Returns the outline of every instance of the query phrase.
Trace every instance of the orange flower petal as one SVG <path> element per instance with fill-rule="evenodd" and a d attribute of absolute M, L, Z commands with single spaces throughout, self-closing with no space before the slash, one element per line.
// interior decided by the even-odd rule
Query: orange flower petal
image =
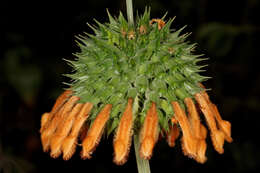
<path fill-rule="evenodd" d="M 198 139 L 206 139 L 207 135 L 207 130 L 205 126 L 201 124 L 200 125 L 200 138 Z"/>
<path fill-rule="evenodd" d="M 84 104 L 80 112 L 76 118 L 72 127 L 72 129 L 70 135 L 73 136 L 78 136 L 79 133 L 81 128 L 85 121 L 88 117 L 91 110 L 93 106 L 93 104 L 89 102 L 88 102 Z"/>
<path fill-rule="evenodd" d="M 91 155 L 97 145 L 98 144 L 102 134 L 104 127 L 106 123 L 109 118 L 109 116 L 112 106 L 111 104 L 107 104 L 98 115 L 91 126 L 86 137 L 83 141 L 82 145 L 83 149 L 81 153 L 81 157 L 84 159 L 89 158 L 91 158 Z"/>
<path fill-rule="evenodd" d="M 71 131 L 68 137 L 66 137 L 65 141 L 62 145 L 63 158 L 64 160 L 68 160 L 74 153 L 78 135 L 79 135 L 80 130 L 82 127 L 85 121 L 88 117 L 91 110 L 93 106 L 93 104 L 88 102 L 84 104 L 77 117 L 75 118 L 74 123 L 72 127 Z"/>
<path fill-rule="evenodd" d="M 42 139 L 44 151 L 48 151 L 50 146 L 50 140 L 53 134 L 57 128 L 58 125 L 64 121 L 64 118 L 67 113 L 69 113 L 74 106 L 75 104 L 79 99 L 79 97 L 73 96 L 72 96 L 64 106 L 56 113 L 55 113 L 54 117 L 49 124 L 49 125 L 42 133 Z"/>
<path fill-rule="evenodd" d="M 146 115 L 145 119 L 141 132 L 141 139 L 140 152 L 140 156 L 145 159 L 150 159 L 151 155 L 152 157 L 152 152 L 155 145 L 158 139 L 158 117 L 156 108 L 156 104 L 153 102 L 151 106 Z"/>
<path fill-rule="evenodd" d="M 55 103 L 46 121 L 45 125 L 41 127 L 40 132 L 41 132 L 46 129 L 49 124 L 53 118 L 54 116 L 60 109 L 71 95 L 72 91 L 71 90 L 67 90 L 65 91 L 57 98 Z"/>
<path fill-rule="evenodd" d="M 219 154 L 223 154 L 224 152 L 223 146 L 224 144 L 225 136 L 223 132 L 219 130 L 214 133 L 211 133 L 211 137 L 213 145 L 215 149 Z"/>
<path fill-rule="evenodd" d="M 201 125 L 200 120 L 196 107 L 191 98 L 185 98 L 184 101 L 188 109 L 189 115 L 188 113 L 189 117 L 188 115 L 191 125 L 192 131 L 194 135 L 195 138 L 199 139 L 201 134 L 200 130 L 201 126 L 199 125 Z"/>
<path fill-rule="evenodd" d="M 158 23 L 158 30 L 161 30 L 162 28 L 165 24 L 165 22 L 161 19 L 153 19 L 150 21 L 150 25 L 151 25 L 155 22 Z"/>
<path fill-rule="evenodd" d="M 227 121 L 223 120 L 222 119 L 216 105 L 214 104 L 212 104 L 213 110 L 214 110 L 216 119 L 218 123 L 219 128 L 220 128 L 225 135 L 225 138 L 227 142 L 231 143 L 233 140 L 231 136 L 231 123 Z"/>
<path fill-rule="evenodd" d="M 205 163 L 207 159 L 207 157 L 205 155 L 207 147 L 207 145 L 205 140 L 200 140 L 198 141 L 197 150 L 197 156 L 195 158 L 196 161 L 200 163 Z"/>
<path fill-rule="evenodd" d="M 63 159 L 65 160 L 69 160 L 72 156 L 74 153 L 76 149 L 77 136 L 67 136 L 64 140 L 62 144 Z"/>
<path fill-rule="evenodd" d="M 132 107 L 133 99 L 128 99 L 128 103 L 126 108 L 121 119 L 118 127 L 116 133 L 114 140 L 114 151 L 115 153 L 114 158 L 114 162 L 119 165 L 121 165 L 125 163 L 127 159 L 126 159 L 128 155 L 130 146 L 131 146 L 132 133 L 133 119 Z"/>
<path fill-rule="evenodd" d="M 79 134 L 79 139 L 82 143 L 87 134 L 89 127 L 86 123 L 82 126 L 82 127 Z"/>
<path fill-rule="evenodd" d="M 174 147 L 175 146 L 175 142 L 177 138 L 178 138 L 180 134 L 179 129 L 177 126 L 177 124 L 172 124 L 174 125 L 170 125 L 170 129 L 168 134 L 167 135 L 167 140 L 168 144 L 170 147 Z"/>
<path fill-rule="evenodd" d="M 185 156 L 186 155 L 190 157 L 195 159 L 196 155 L 197 140 L 193 137 L 190 124 L 186 115 L 184 111 L 180 106 L 178 102 L 174 101 L 176 102 L 172 102 L 173 109 L 175 113 L 175 116 L 179 123 L 183 133 L 182 142 L 182 148 Z"/>
<path fill-rule="evenodd" d="M 184 101 L 188 109 L 190 122 L 191 122 L 191 125 L 194 137 L 198 140 L 197 145 L 197 150 L 195 160 L 200 163 L 205 163 L 207 159 L 207 157 L 205 156 L 207 145 L 205 140 L 207 135 L 207 129 L 201 124 L 199 116 L 197 110 L 196 106 L 192 100 L 191 98 L 185 98 L 185 100 Z"/>
<path fill-rule="evenodd" d="M 45 129 L 45 130 L 41 132 L 41 140 L 43 148 L 43 151 L 46 152 L 50 149 L 50 140 L 53 132 L 53 128 L 49 128 Z M 54 114 L 55 117 L 54 118 L 57 116 L 63 111 L 64 107 L 62 107 L 58 112 Z M 53 124 L 52 126 L 54 126 Z M 50 124 L 51 126 L 51 123 Z"/>
<path fill-rule="evenodd" d="M 218 130 L 216 124 L 213 110 L 212 109 L 211 103 L 209 103 L 206 97 L 201 93 L 199 93 L 195 94 L 195 96 L 196 101 L 199 103 L 200 108 L 202 111 L 204 115 L 208 125 L 211 132 L 211 137 L 213 145 L 216 151 L 220 153 L 221 155 L 224 151 L 223 147 L 224 141 L 224 136 L 223 132 Z"/>
<path fill-rule="evenodd" d="M 67 99 L 71 96 L 72 92 L 71 90 L 67 90 L 65 91 L 57 98 L 55 103 L 51 111 L 51 113 L 53 113 L 57 112 L 58 109 L 65 103 Z"/>
<path fill-rule="evenodd" d="M 41 127 L 40 132 L 44 131 L 43 130 L 43 127 L 47 124 L 49 116 L 50 116 L 50 113 L 44 113 L 41 117 Z"/>
<path fill-rule="evenodd" d="M 74 120 L 76 116 L 82 108 L 83 104 L 77 104 L 67 116 L 66 114 L 65 120 L 63 123 L 59 124 L 59 125 L 55 133 L 51 139 L 51 156 L 54 158 L 58 157 L 61 153 L 61 146 L 63 141 L 69 133 L 73 124 Z"/>

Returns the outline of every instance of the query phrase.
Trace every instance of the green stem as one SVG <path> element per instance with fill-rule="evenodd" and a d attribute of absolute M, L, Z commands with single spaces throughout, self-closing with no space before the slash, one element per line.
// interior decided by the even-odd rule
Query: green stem
<path fill-rule="evenodd" d="M 130 25 L 134 25 L 133 10 L 132 0 L 126 0 L 127 13 L 128 21 Z"/>
<path fill-rule="evenodd" d="M 138 171 L 140 173 L 150 173 L 150 171 L 149 160 L 145 160 L 140 157 L 140 151 L 139 153 L 140 149 L 139 150 L 140 146 L 140 143 L 139 134 L 135 134 L 134 137 L 134 144 L 136 159 Z M 138 111 L 139 109 L 139 99 L 138 95 L 137 95 L 134 100 L 133 107 L 133 111 L 134 119 L 138 117 L 136 116 L 140 113 Z"/>
<path fill-rule="evenodd" d="M 138 135 L 134 135 L 134 142 L 135 152 L 137 164 L 138 169 L 138 173 L 150 173 L 150 171 L 149 160 L 142 159 L 140 156 L 139 147 L 140 149 L 140 142 L 139 137 Z"/>

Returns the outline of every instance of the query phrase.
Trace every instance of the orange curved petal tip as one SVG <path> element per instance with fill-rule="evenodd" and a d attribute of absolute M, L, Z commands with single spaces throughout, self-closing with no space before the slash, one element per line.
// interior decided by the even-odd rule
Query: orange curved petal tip
<path fill-rule="evenodd" d="M 182 140 L 182 148 L 184 155 L 185 155 L 191 158 L 196 158 L 197 154 L 197 143 L 198 141 L 194 138 L 189 138 L 185 136 L 183 136 L 181 142 Z"/>
<path fill-rule="evenodd" d="M 140 156 L 144 159 L 150 159 L 152 155 L 153 149 L 156 142 L 151 136 L 148 136 L 144 138 L 141 144 L 140 151 Z"/>
<path fill-rule="evenodd" d="M 219 154 L 223 154 L 224 153 L 224 149 L 223 148 L 225 136 L 223 132 L 219 130 L 213 133 L 211 133 L 211 137 L 213 145 L 215 149 Z"/>
<path fill-rule="evenodd" d="M 225 140 L 230 143 L 234 140 L 232 138 L 231 135 L 231 123 L 225 120 L 222 120 L 221 116 L 218 110 L 216 105 L 214 104 L 212 104 L 212 105 L 215 115 L 218 125 L 221 130 L 225 135 Z"/>
<path fill-rule="evenodd" d="M 119 139 L 120 140 L 116 140 L 113 145 L 114 147 L 114 153 L 115 151 L 114 158 L 114 163 L 118 164 L 116 165 L 120 165 L 124 164 L 127 160 L 127 155 L 129 150 L 129 146 L 126 145 L 125 142 Z"/>
<path fill-rule="evenodd" d="M 207 158 L 205 154 L 206 153 L 207 145 L 205 140 L 200 140 L 198 141 L 197 150 L 197 154 L 195 158 L 195 159 L 197 162 L 202 164 L 206 162 L 207 160 Z"/>
<path fill-rule="evenodd" d="M 65 160 L 69 160 L 71 158 L 75 151 L 76 147 L 77 137 L 75 136 L 69 136 L 65 138 L 63 142 L 61 150 L 62 150 L 63 154 L 63 159 Z"/>
<path fill-rule="evenodd" d="M 44 131 L 41 133 L 41 139 L 43 150 L 44 152 L 48 152 L 50 148 L 50 144 L 49 146 L 50 142 L 50 138 L 49 134 Z"/>
<path fill-rule="evenodd" d="M 52 138 L 50 146 L 51 151 L 50 155 L 52 156 L 50 157 L 56 158 L 60 155 L 62 151 L 61 150 L 62 143 L 64 138 L 63 136 L 54 135 Z"/>
<path fill-rule="evenodd" d="M 91 136 L 87 136 L 84 140 L 82 144 L 82 148 L 81 157 L 83 159 L 90 159 L 92 154 L 94 151 L 99 142 L 98 140 L 100 140 L 96 137 Z"/>

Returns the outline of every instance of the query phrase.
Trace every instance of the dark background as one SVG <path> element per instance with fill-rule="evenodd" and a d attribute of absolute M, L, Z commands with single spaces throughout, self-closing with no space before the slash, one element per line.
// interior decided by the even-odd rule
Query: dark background
<path fill-rule="evenodd" d="M 87 1 L 67 3 L 63 1 L 59 4 L 35 1 L 27 4 L 23 1 L 19 3 L 11 1 L 7 4 L 0 3 L 0 153 L 0 173 L 17 172 L 49 172 L 137 172 L 133 146 L 127 163 L 122 166 L 116 166 L 112 161 L 112 139 L 102 140 L 91 160 L 80 160 L 79 151 L 68 161 L 64 161 L 60 158 L 54 159 L 42 151 L 39 134 L 41 114 L 50 110 L 56 98 L 65 86 L 62 82 L 70 80 L 61 75 L 70 72 L 71 68 L 61 59 L 73 59 L 72 53 L 78 51 L 75 41 L 75 36 L 85 31 L 91 32 L 86 23 L 94 24 L 93 17 L 101 22 L 107 22 L 106 7 L 114 17 L 118 15 L 119 9 L 126 15 L 125 0 L 101 0 Z M 156 18 L 162 17 L 168 10 L 168 17 L 177 17 L 172 27 L 177 28 L 188 25 L 184 32 L 192 32 L 189 41 L 198 43 L 197 52 L 209 57 L 207 71 L 202 74 L 214 77 L 203 84 L 212 89 L 209 93 L 212 99 L 218 106 L 223 118 L 232 123 L 232 136 L 235 141 L 231 144 L 225 144 L 225 153 L 221 156 L 215 152 L 209 139 L 207 152 L 208 160 L 205 164 L 201 165 L 183 155 L 179 142 L 175 148 L 169 148 L 165 141 L 161 141 L 156 145 L 153 156 L 150 162 L 152 172 L 252 172 L 256 171 L 260 162 L 260 151 L 257 140 L 259 136 L 260 97 L 260 86 L 259 55 L 260 21 L 258 17 L 260 8 L 260 1 L 256 0 L 237 1 L 233 0 L 174 0 L 170 1 L 164 0 L 134 0 L 134 8 L 142 12 L 146 6 L 151 6 L 151 17 Z"/>

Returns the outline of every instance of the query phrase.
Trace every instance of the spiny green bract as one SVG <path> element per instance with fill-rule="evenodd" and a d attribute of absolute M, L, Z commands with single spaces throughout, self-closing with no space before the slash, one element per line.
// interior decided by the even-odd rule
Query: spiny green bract
<path fill-rule="evenodd" d="M 113 105 L 111 116 L 108 126 L 108 134 L 116 128 L 129 97 L 138 98 L 141 106 L 135 119 L 136 122 L 142 123 L 146 112 L 149 107 L 151 102 L 156 102 L 158 110 L 159 120 L 161 129 L 168 130 L 169 119 L 173 116 L 173 111 L 170 102 L 178 100 L 183 106 L 183 99 L 186 97 L 193 97 L 193 95 L 202 90 L 197 84 L 207 78 L 198 74 L 201 67 L 195 64 L 201 60 L 200 55 L 192 55 L 195 44 L 187 44 L 185 40 L 188 34 L 180 35 L 183 28 L 173 32 L 170 28 L 173 19 L 169 20 L 160 30 L 157 23 L 150 24 L 150 10 L 145 10 L 143 16 L 137 17 L 135 25 L 130 25 L 120 12 L 119 18 L 114 18 L 108 13 L 110 23 L 102 24 L 96 21 L 97 27 L 90 26 L 96 35 L 86 34 L 78 37 L 78 44 L 81 51 L 75 54 L 78 59 L 69 62 L 75 70 L 74 74 L 67 75 L 74 81 L 70 85 L 75 94 L 81 98 L 80 102 L 92 102 L 95 106 L 92 114 L 90 118 L 90 123 L 94 118 L 102 106 L 109 103 Z"/>

